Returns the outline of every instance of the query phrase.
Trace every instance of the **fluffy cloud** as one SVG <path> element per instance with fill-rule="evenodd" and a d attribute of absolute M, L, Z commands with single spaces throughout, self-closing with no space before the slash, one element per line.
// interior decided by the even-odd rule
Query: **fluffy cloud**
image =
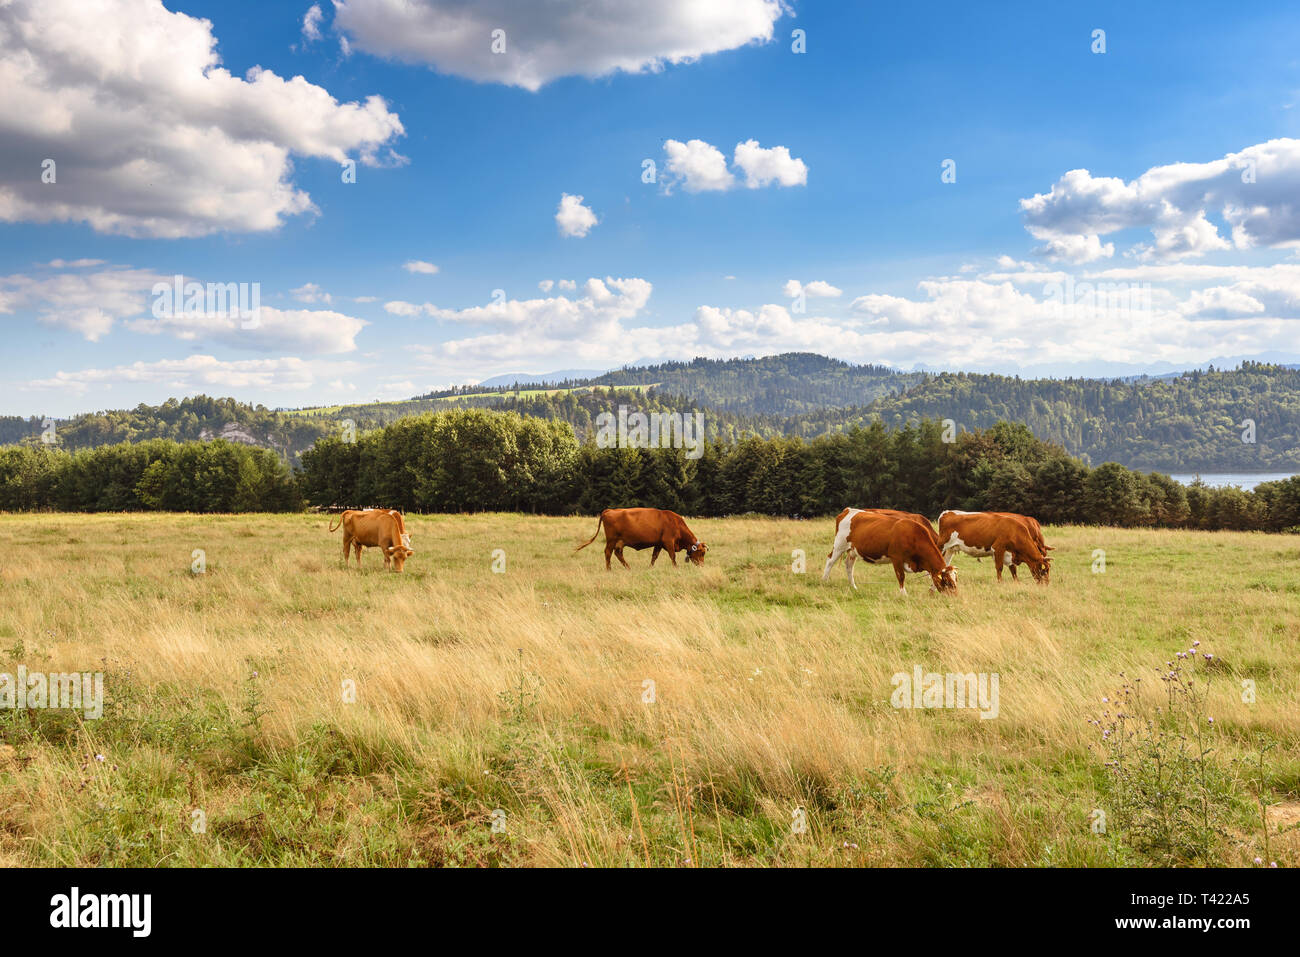
<path fill-rule="evenodd" d="M 597 224 L 597 218 L 590 208 L 583 205 L 583 196 L 563 193 L 555 217 L 556 224 L 562 236 L 582 238 Z"/>
<path fill-rule="evenodd" d="M 1035 248 L 1034 253 L 1054 262 L 1062 262 L 1074 264 L 1082 264 L 1113 256 L 1115 249 L 1114 243 L 1102 244 L 1097 234 L 1083 235 L 1041 236 L 1045 241 L 1042 246 Z"/>
<path fill-rule="evenodd" d="M 20 274 L 0 277 L 0 313 L 13 313 L 19 310 L 32 310 L 40 321 L 76 332 L 90 341 L 98 341 L 110 331 L 117 320 L 142 314 L 148 310 L 148 294 L 154 283 L 169 279 L 151 271 L 132 269 L 110 269 L 92 273 L 65 273 L 49 276 L 36 277 Z"/>
<path fill-rule="evenodd" d="M 412 260 L 405 263 L 402 267 L 408 272 L 414 274 L 433 275 L 439 273 L 439 267 L 433 263 L 417 260 Z"/>
<path fill-rule="evenodd" d="M 737 175 L 728 168 L 726 158 L 718 148 L 702 140 L 693 139 L 685 143 L 669 138 L 664 147 L 666 156 L 664 188 L 667 193 L 680 184 L 687 192 L 724 191 L 737 185 Z M 743 174 L 746 188 L 759 188 L 774 184 L 782 186 L 807 185 L 807 165 L 800 159 L 792 158 L 786 146 L 763 148 L 753 139 L 736 145 L 733 160 L 734 167 Z"/>
<path fill-rule="evenodd" d="M 1222 355 L 1239 355 L 1273 351 L 1295 354 L 1300 337 L 1300 265 L 1259 268 L 1239 267 L 1195 273 L 1183 267 L 1162 274 L 1161 267 L 1107 270 L 1062 278 L 1058 273 L 1041 273 L 1036 290 L 1028 282 L 994 281 L 988 277 L 920 282 L 921 298 L 869 294 L 854 300 L 851 307 L 863 320 L 863 331 L 886 335 L 880 356 L 895 362 L 903 358 L 956 368 L 1005 368 L 1012 364 L 1070 364 L 1090 360 L 1134 364 L 1199 362 Z M 896 334 L 921 335 L 905 351 L 889 340 Z M 1208 281 L 1219 283 L 1207 288 L 1193 288 Z M 1167 285 L 1151 286 L 1152 280 L 1163 280 Z"/>
<path fill-rule="evenodd" d="M 1096 177 L 1082 168 L 1066 172 L 1047 193 L 1020 200 L 1027 231 L 1045 243 L 1039 253 L 1068 262 L 1087 262 L 1112 255 L 1114 244 L 1101 245 L 1100 236 L 1130 228 L 1149 229 L 1153 239 L 1132 249 L 1136 256 L 1149 261 L 1171 261 L 1231 248 L 1244 249 L 1259 246 L 1282 248 L 1300 246 L 1300 139 L 1276 139 L 1203 163 L 1180 163 L 1155 167 L 1130 182 L 1111 177 Z M 1226 237 L 1208 215 L 1217 215 L 1230 232 Z"/>
<path fill-rule="evenodd" d="M 679 182 L 687 192 L 695 192 L 730 189 L 736 181 L 727 166 L 726 158 L 717 148 L 699 139 L 693 139 L 685 143 L 670 138 L 665 144 L 667 179 L 667 189 Z"/>
<path fill-rule="evenodd" d="M 0 5 L 0 134 L 7 155 L 0 173 L 0 221 L 86 222 L 98 231 L 141 237 L 192 237 L 223 231 L 262 231 L 277 228 L 286 217 L 313 210 L 310 196 L 293 185 L 291 155 L 343 162 L 353 154 L 372 166 L 401 159 L 380 149 L 404 132 L 400 120 L 378 96 L 345 104 L 300 76 L 289 80 L 255 66 L 241 79 L 221 67 L 209 21 L 166 10 L 159 0 L 121 0 L 115 3 L 86 3 L 79 0 L 14 0 Z M 41 182 L 44 160 L 55 161 L 55 183 Z"/>
<path fill-rule="evenodd" d="M 650 4 L 639 0 L 581 0 L 526 3 L 504 0 L 335 0 L 335 26 L 360 50 L 409 62 L 426 64 L 442 72 L 482 82 L 498 82 L 534 91 L 557 77 L 575 75 L 594 77 L 621 71 L 631 73 L 660 70 L 667 64 L 690 62 L 702 56 L 772 39 L 774 24 L 786 10 L 781 0 L 667 0 Z M 493 52 L 495 30 L 504 30 L 504 50 Z"/>
<path fill-rule="evenodd" d="M 783 287 L 784 294 L 789 298 L 796 298 L 802 294 L 810 298 L 834 298 L 842 295 L 842 290 L 824 281 L 819 280 L 804 284 L 797 280 L 791 278 Z"/>
<path fill-rule="evenodd" d="M 792 158 L 787 147 L 779 146 L 765 149 L 752 139 L 736 146 L 734 154 L 734 164 L 745 173 L 745 185 L 749 188 L 759 188 L 774 183 L 784 186 L 806 185 L 808 168 L 801 159 Z"/>

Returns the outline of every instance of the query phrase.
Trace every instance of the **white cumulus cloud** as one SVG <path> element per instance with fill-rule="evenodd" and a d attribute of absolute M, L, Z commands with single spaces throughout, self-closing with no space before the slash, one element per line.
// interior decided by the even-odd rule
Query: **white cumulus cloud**
<path fill-rule="evenodd" d="M 804 284 L 794 278 L 787 281 L 783 288 L 784 294 L 789 298 L 796 298 L 801 294 L 811 298 L 834 298 L 842 295 L 842 290 L 824 281 L 818 280 Z"/>
<path fill-rule="evenodd" d="M 404 132 L 400 120 L 377 95 L 360 102 L 339 103 L 328 91 L 297 76 L 289 80 L 255 66 L 242 79 L 221 66 L 210 21 L 167 10 L 159 0 L 119 0 L 113 3 L 76 0 L 12 0 L 0 4 L 0 137 L 6 157 L 0 168 L 0 221 L 85 222 L 97 231 L 131 236 L 172 238 L 274 229 L 290 216 L 314 210 L 310 196 L 292 183 L 293 155 L 341 163 L 354 156 L 370 166 L 402 160 L 384 147 Z M 45 160 L 53 160 L 54 183 L 42 182 L 40 174 Z"/>
<path fill-rule="evenodd" d="M 665 65 L 690 62 L 702 56 L 772 39 L 774 23 L 787 11 L 782 0 L 610 0 L 580 0 L 521 2 L 506 0 L 335 0 L 335 25 L 356 49 L 413 63 L 426 64 L 436 70 L 482 82 L 499 82 L 533 91 L 561 76 L 598 77 L 621 71 L 631 73 L 661 70 Z"/>
<path fill-rule="evenodd" d="M 734 165 L 745 173 L 745 185 L 749 188 L 759 188 L 775 183 L 782 186 L 806 185 L 808 169 L 802 159 L 792 158 L 787 147 L 779 146 L 765 149 L 752 139 L 736 146 L 734 154 Z"/>
<path fill-rule="evenodd" d="M 753 139 L 736 145 L 733 158 L 734 170 L 728 167 L 726 157 L 717 147 L 697 138 L 684 142 L 669 138 L 664 144 L 666 173 L 663 185 L 666 193 L 679 185 L 688 192 L 725 191 L 737 186 L 737 174 L 743 174 L 744 185 L 752 190 L 772 185 L 787 186 L 806 185 L 808 168 L 801 159 L 793 158 L 786 146 L 763 148 Z"/>
<path fill-rule="evenodd" d="M 699 139 L 693 139 L 685 143 L 670 138 L 664 145 L 669 188 L 679 182 L 687 192 L 695 192 L 730 189 L 735 183 L 734 176 L 728 168 L 725 156 L 715 147 Z"/>
<path fill-rule="evenodd" d="M 1155 262 L 1173 261 L 1231 248 L 1300 248 L 1300 139 L 1274 139 L 1209 162 L 1173 164 L 1151 168 L 1134 180 L 1096 176 L 1084 169 L 1069 170 L 1047 191 L 1019 201 L 1028 232 L 1045 243 L 1037 252 L 1050 258 L 1071 262 L 1086 262 L 1113 255 L 1113 243 L 1102 244 L 1100 237 L 1126 229 L 1139 228 L 1149 230 L 1153 239 L 1129 251 L 1142 259 Z"/>
<path fill-rule="evenodd" d="M 555 215 L 555 221 L 562 236 L 582 238 L 597 224 L 597 218 L 591 209 L 583 205 L 583 196 L 563 193 Z"/>

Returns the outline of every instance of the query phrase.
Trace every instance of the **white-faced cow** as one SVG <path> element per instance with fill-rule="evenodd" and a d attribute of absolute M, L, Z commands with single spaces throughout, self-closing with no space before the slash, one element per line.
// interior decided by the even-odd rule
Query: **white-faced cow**
<path fill-rule="evenodd" d="M 615 555 L 625 568 L 630 568 L 623 555 L 623 548 L 628 547 L 638 550 L 653 548 L 651 567 L 655 562 L 661 550 L 666 551 L 675 566 L 676 554 L 681 551 L 690 562 L 702 565 L 707 548 L 690 530 L 680 515 L 669 510 L 650 508 L 605 509 L 599 516 L 597 528 L 591 539 L 575 548 L 575 552 L 593 543 L 603 527 L 605 531 L 605 559 L 607 570 L 611 569 L 611 555 Z"/>
<path fill-rule="evenodd" d="M 1028 566 L 1036 582 L 1046 585 L 1050 579 L 1050 560 L 1037 521 L 1014 513 L 949 511 L 942 512 L 939 519 L 939 535 L 945 557 L 957 551 L 977 558 L 990 557 L 994 559 L 997 580 L 1001 581 L 1003 566 L 1010 566 L 1013 578 L 1018 580 L 1017 566 L 1022 563 Z"/>

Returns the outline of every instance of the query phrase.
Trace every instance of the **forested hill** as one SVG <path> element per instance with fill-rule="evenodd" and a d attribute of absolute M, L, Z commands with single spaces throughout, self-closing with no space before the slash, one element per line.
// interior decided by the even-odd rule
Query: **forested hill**
<path fill-rule="evenodd" d="M 654 384 L 663 393 L 687 396 L 704 407 L 748 415 L 795 415 L 827 409 L 840 409 L 863 405 L 922 383 L 927 377 L 925 373 L 898 371 L 885 366 L 855 365 L 811 353 L 791 353 L 757 359 L 710 360 L 706 359 L 622 369 L 589 380 L 584 384 L 624 386 Z"/>
<path fill-rule="evenodd" d="M 1136 469 L 1228 471 L 1300 470 L 1300 369 L 1246 362 L 1232 371 L 1192 371 L 1176 377 L 1133 381 L 1077 379 L 1059 380 L 1025 380 L 1000 376 L 947 373 L 935 376 L 904 393 L 878 400 L 868 407 L 890 426 L 926 418 L 950 418 L 965 428 L 985 428 L 1000 420 L 1025 423 L 1035 434 L 1093 462 L 1115 461 Z M 1248 437 L 1248 419 L 1254 423 L 1254 442 L 1242 441 Z"/>
<path fill-rule="evenodd" d="M 590 434 L 597 416 L 622 404 L 650 411 L 704 411 L 707 436 L 732 442 L 744 435 L 813 437 L 844 432 L 879 420 L 894 428 L 924 419 L 951 420 L 958 429 L 981 429 L 1001 420 L 1026 424 L 1035 435 L 1095 464 L 1113 460 L 1134 469 L 1169 471 L 1300 471 L 1300 370 L 1250 362 L 1234 370 L 1213 370 L 1142 380 L 1030 379 L 971 373 L 902 373 L 880 366 L 856 366 L 812 354 L 791 354 L 760 359 L 705 360 L 626 369 L 552 389 L 458 388 L 398 402 L 285 411 L 201 396 L 132 409 L 90 413 L 55 423 L 59 447 L 71 450 L 157 438 L 188 440 L 220 437 L 276 450 L 293 462 L 322 435 L 337 435 L 346 419 L 361 433 L 421 412 L 470 407 L 501 409 L 568 422 L 581 440 Z M 40 444 L 40 418 L 0 418 L 0 444 Z M 1254 442 L 1242 442 L 1246 419 L 1254 422 Z"/>
<path fill-rule="evenodd" d="M 238 443 L 273 449 L 291 457 L 313 444 L 324 428 L 312 422 L 228 398 L 216 398 L 201 395 L 180 400 L 171 399 L 158 406 L 140 405 L 133 409 L 112 410 L 86 413 L 53 422 L 55 444 L 62 449 L 75 450 L 125 442 L 138 442 L 154 439 L 185 441 L 225 438 Z M 0 416 L 0 444 L 41 444 L 43 421 L 41 417 Z"/>

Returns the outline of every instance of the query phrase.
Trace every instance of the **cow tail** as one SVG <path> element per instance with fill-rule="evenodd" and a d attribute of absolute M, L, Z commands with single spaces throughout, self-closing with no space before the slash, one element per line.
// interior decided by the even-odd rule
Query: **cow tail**
<path fill-rule="evenodd" d="M 583 543 L 575 548 L 575 553 L 595 541 L 600 533 L 604 517 L 604 511 L 598 516 L 598 522 L 596 530 L 591 539 Z"/>
<path fill-rule="evenodd" d="M 338 523 L 337 525 L 332 522 L 331 523 L 329 530 L 332 533 L 337 530 L 342 523 L 342 513 L 338 517 Z"/>

